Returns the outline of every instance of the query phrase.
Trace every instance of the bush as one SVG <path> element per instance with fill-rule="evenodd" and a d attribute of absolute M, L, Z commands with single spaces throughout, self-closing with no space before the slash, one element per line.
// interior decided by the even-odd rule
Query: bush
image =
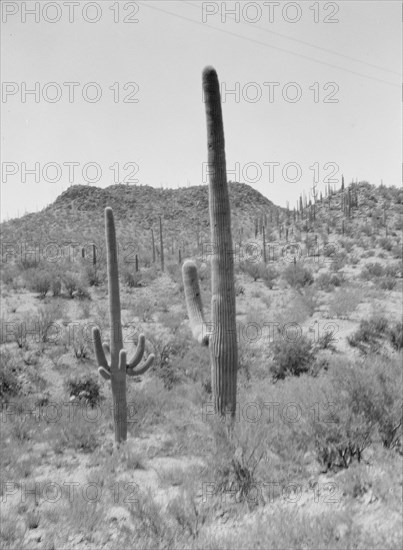
<path fill-rule="evenodd" d="M 253 281 L 257 281 L 257 279 L 261 277 L 262 271 L 261 267 L 261 263 L 249 261 L 244 261 L 240 262 L 240 271 L 247 274 L 251 277 L 252 277 Z"/>
<path fill-rule="evenodd" d="M 393 246 L 393 243 L 391 239 L 387 237 L 381 237 L 378 242 L 379 246 L 385 250 L 387 251 L 391 251 Z"/>
<path fill-rule="evenodd" d="M 385 275 L 385 269 L 380 263 L 375 262 L 375 263 L 367 263 L 361 272 L 361 277 L 365 280 L 372 280 L 370 279 L 381 277 Z"/>
<path fill-rule="evenodd" d="M 78 276 L 75 274 L 70 272 L 66 272 L 63 276 L 62 280 L 67 292 L 71 299 L 72 298 L 74 297 L 74 293 L 77 289 L 78 283 Z"/>
<path fill-rule="evenodd" d="M 57 276 L 53 278 L 51 286 L 52 290 L 52 293 L 54 297 L 59 297 L 61 293 L 62 284 L 61 279 L 59 276 Z"/>
<path fill-rule="evenodd" d="M 268 265 L 262 264 L 261 269 L 261 273 L 260 275 L 266 285 L 269 289 L 272 289 L 274 285 L 275 279 L 279 276 L 278 272 L 273 265 Z"/>
<path fill-rule="evenodd" d="M 101 279 L 100 275 L 99 270 L 96 266 L 92 265 L 87 265 L 85 271 L 85 275 L 89 286 L 93 286 L 98 287 L 101 283 Z"/>
<path fill-rule="evenodd" d="M 393 247 L 391 251 L 392 254 L 395 259 L 402 259 L 403 257 L 403 249 L 401 244 L 393 246 Z"/>
<path fill-rule="evenodd" d="M 367 320 L 365 319 L 361 320 L 359 328 L 355 333 L 347 338 L 348 341 L 351 346 L 357 348 L 362 354 L 376 353 L 380 350 L 382 343 L 382 338 L 387 334 L 388 328 L 388 321 L 386 318 L 379 316 L 374 316 Z"/>
<path fill-rule="evenodd" d="M 354 459 L 360 461 L 364 450 L 378 437 L 385 447 L 391 448 L 399 445 L 401 440 L 402 390 L 401 368 L 398 362 L 370 357 L 362 364 L 349 365 L 340 364 L 332 371 L 331 390 L 329 397 L 331 404 L 331 412 L 325 422 L 312 422 L 311 427 L 314 435 L 317 457 L 321 464 L 327 469 L 347 468 Z"/>
<path fill-rule="evenodd" d="M 400 267 L 398 262 L 397 262 L 395 263 L 394 263 L 387 265 L 385 269 L 385 273 L 386 277 L 396 278 L 401 270 L 401 267 Z"/>
<path fill-rule="evenodd" d="M 379 281 L 379 287 L 384 290 L 391 291 L 395 288 L 397 283 L 396 279 L 389 277 L 385 277 L 387 278 L 384 278 Z"/>
<path fill-rule="evenodd" d="M 63 283 L 70 298 L 74 299 L 74 295 L 75 296 L 80 299 L 90 299 L 90 295 L 89 295 L 85 280 L 81 275 L 71 272 L 67 272 L 62 276 Z"/>
<path fill-rule="evenodd" d="M 390 342 L 392 346 L 395 350 L 400 351 L 403 347 L 403 323 L 401 322 L 397 322 L 394 326 L 390 327 L 389 331 L 388 332 L 388 337 Z"/>
<path fill-rule="evenodd" d="M 283 277 L 291 287 L 295 288 L 300 288 L 312 284 L 314 280 L 313 275 L 310 269 L 296 262 L 297 263 L 290 263 L 286 268 L 283 273 Z"/>
<path fill-rule="evenodd" d="M 273 345 L 273 362 L 270 368 L 270 372 L 275 380 L 283 379 L 287 376 L 298 376 L 304 373 L 309 372 L 315 358 L 315 354 L 312 341 L 302 334 L 296 341 L 292 342 L 282 337 L 277 338 Z"/>
<path fill-rule="evenodd" d="M 338 289 L 332 296 L 329 302 L 329 306 L 328 315 L 331 318 L 348 319 L 351 315 L 356 309 L 361 301 L 360 296 L 356 289 L 343 289 L 345 290 Z"/>
<path fill-rule="evenodd" d="M 32 269 L 32 268 L 26 271 L 25 280 L 27 285 L 30 290 L 39 294 L 40 298 L 44 298 L 50 289 L 52 284 L 52 279 L 50 274 L 43 269 Z"/>
<path fill-rule="evenodd" d="M 2 349 L 0 353 L 1 360 L 0 379 L 0 399 L 6 401 L 10 397 L 16 396 L 20 389 L 20 384 L 16 375 L 17 370 L 14 359 L 13 359 L 11 354 L 7 349 Z"/>
<path fill-rule="evenodd" d="M 320 290 L 327 292 L 333 291 L 335 287 L 339 287 L 344 281 L 344 275 L 341 273 L 337 273 L 331 274 L 327 272 L 319 275 L 319 276 L 316 280 L 316 284 Z"/>
<path fill-rule="evenodd" d="M 140 272 L 136 272 L 133 267 L 124 266 L 122 270 L 122 275 L 124 283 L 130 288 L 137 288 L 142 286 L 141 283 L 142 276 Z"/>
<path fill-rule="evenodd" d="M 77 377 L 67 381 L 67 390 L 70 397 L 74 397 L 75 400 L 83 402 L 93 407 L 99 404 L 102 399 L 100 392 L 100 386 L 98 382 L 91 376 L 80 377 L 82 378 Z"/>

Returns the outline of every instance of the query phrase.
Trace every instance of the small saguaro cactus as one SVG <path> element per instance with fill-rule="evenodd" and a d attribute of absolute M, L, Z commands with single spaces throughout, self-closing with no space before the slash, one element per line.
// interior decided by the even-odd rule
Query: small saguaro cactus
<path fill-rule="evenodd" d="M 205 324 L 196 265 L 193 261 L 187 260 L 182 267 L 185 295 L 190 323 L 193 335 L 200 344 L 209 346 L 210 352 L 213 397 L 215 412 L 233 421 L 236 410 L 236 398 L 238 355 L 237 346 L 233 250 L 232 245 L 230 207 L 226 171 L 225 148 L 220 94 L 217 74 L 214 68 L 206 67 L 203 72 L 203 84 L 207 124 L 208 165 L 209 169 L 209 209 L 211 236 L 214 252 L 211 256 L 212 279 L 211 324 L 207 332 Z"/>
<path fill-rule="evenodd" d="M 160 215 L 159 219 L 160 237 L 160 250 L 161 250 L 160 254 L 161 268 L 162 272 L 164 272 L 164 250 L 163 235 L 162 220 Z"/>
<path fill-rule="evenodd" d="M 140 334 L 137 348 L 129 360 L 126 359 L 126 352 L 123 345 L 118 270 L 118 262 L 115 227 L 112 209 L 108 206 L 105 210 L 105 221 L 107 264 L 110 321 L 110 345 L 102 343 L 99 328 L 93 328 L 93 335 L 94 349 L 100 375 L 106 380 L 111 380 L 113 403 L 113 410 L 116 444 L 127 440 L 127 413 L 126 390 L 126 375 L 133 376 L 141 375 L 147 371 L 154 361 L 154 355 L 150 354 L 143 364 L 139 365 L 143 357 L 145 348 L 145 335 Z"/>

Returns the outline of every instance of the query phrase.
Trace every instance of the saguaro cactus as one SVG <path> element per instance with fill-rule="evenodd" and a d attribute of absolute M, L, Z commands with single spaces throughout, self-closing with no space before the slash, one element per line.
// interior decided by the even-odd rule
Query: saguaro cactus
<path fill-rule="evenodd" d="M 145 335 L 140 334 L 137 348 L 129 360 L 126 360 L 126 352 L 123 347 L 118 270 L 118 262 L 115 227 L 112 209 L 108 206 L 105 210 L 105 220 L 106 242 L 108 285 L 110 324 L 110 345 L 101 342 L 101 336 L 98 328 L 93 328 L 93 335 L 94 349 L 100 375 L 106 380 L 111 380 L 113 403 L 113 409 L 116 444 L 127 440 L 126 375 L 134 376 L 144 374 L 152 364 L 154 360 L 154 355 L 150 354 L 147 359 L 142 365 L 138 366 L 143 357 L 145 346 Z"/>
<path fill-rule="evenodd" d="M 162 220 L 160 216 L 159 218 L 160 238 L 160 245 L 161 253 L 160 251 L 161 257 L 160 256 L 161 263 L 161 269 L 163 273 L 164 271 L 164 248 L 163 237 Z"/>
<path fill-rule="evenodd" d="M 216 412 L 223 416 L 228 416 L 231 420 L 235 417 L 238 356 L 237 346 L 234 276 L 234 262 L 232 245 L 230 207 L 226 174 L 225 146 L 220 94 L 217 74 L 213 67 L 206 67 L 203 72 L 203 85 L 206 111 L 209 179 L 209 208 L 211 235 L 214 252 L 211 256 L 212 277 L 211 326 L 206 331 L 196 265 L 193 261 L 187 260 L 182 267 L 186 302 L 193 335 L 200 344 L 209 345 L 210 351 L 213 398 Z"/>

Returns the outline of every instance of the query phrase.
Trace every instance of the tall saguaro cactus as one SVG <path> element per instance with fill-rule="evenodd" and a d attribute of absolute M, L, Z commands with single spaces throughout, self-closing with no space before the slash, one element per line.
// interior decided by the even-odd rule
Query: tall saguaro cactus
<path fill-rule="evenodd" d="M 142 365 L 138 366 L 143 357 L 145 346 L 145 335 L 140 334 L 137 348 L 129 360 L 126 359 L 126 352 L 123 348 L 120 297 L 118 271 L 118 261 L 115 226 L 112 208 L 108 207 L 105 210 L 105 221 L 107 265 L 110 325 L 110 345 L 101 342 L 101 336 L 98 328 L 93 328 L 93 335 L 94 349 L 100 375 L 106 380 L 110 380 L 112 389 L 115 436 L 116 444 L 127 440 L 127 413 L 126 390 L 126 375 L 135 376 L 145 373 L 154 361 L 154 355 L 150 354 L 147 359 Z"/>
<path fill-rule="evenodd" d="M 183 266 L 183 279 L 188 312 L 193 335 L 201 345 L 209 345 L 210 351 L 213 398 L 216 412 L 223 416 L 228 416 L 233 420 L 236 410 L 236 395 L 238 356 L 237 347 L 234 272 L 234 264 L 231 229 L 230 207 L 226 171 L 225 146 L 220 93 L 217 74 L 214 68 L 206 67 L 203 72 L 203 84 L 207 124 L 208 168 L 209 166 L 209 212 L 213 253 L 211 257 L 212 276 L 211 325 L 207 332 L 204 318 L 196 264 L 188 259 Z"/>

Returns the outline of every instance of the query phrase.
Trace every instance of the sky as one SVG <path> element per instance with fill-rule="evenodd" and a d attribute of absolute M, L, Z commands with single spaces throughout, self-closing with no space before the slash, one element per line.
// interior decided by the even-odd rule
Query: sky
<path fill-rule="evenodd" d="M 322 191 L 329 182 L 338 188 L 343 173 L 347 183 L 358 178 L 376 184 L 401 186 L 401 5 L 398 1 L 278 2 L 210 2 L 157 0 L 151 1 L 46 2 L 2 2 L 2 60 L 1 215 L 4 220 L 42 209 L 71 185 L 81 184 L 105 187 L 115 183 L 171 188 L 208 183 L 205 115 L 201 82 L 202 69 L 207 65 L 214 65 L 221 83 L 228 179 L 248 183 L 279 206 L 295 205 L 301 192 Z"/>

